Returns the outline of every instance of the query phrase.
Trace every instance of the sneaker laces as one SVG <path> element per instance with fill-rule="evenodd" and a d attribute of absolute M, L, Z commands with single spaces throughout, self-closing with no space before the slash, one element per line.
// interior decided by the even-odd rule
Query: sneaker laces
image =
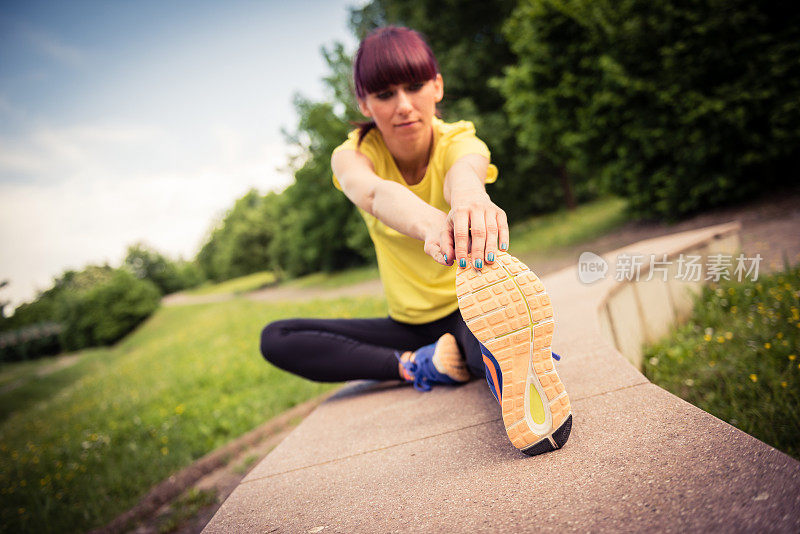
<path fill-rule="evenodd" d="M 414 352 L 411 358 L 404 360 L 399 352 L 395 352 L 398 360 L 405 370 L 413 376 L 413 385 L 415 389 L 421 392 L 426 392 L 432 390 L 432 385 L 439 384 L 454 384 L 457 382 L 446 375 L 442 374 L 435 366 L 433 362 L 433 356 L 438 342 L 423 347 Z"/>
<path fill-rule="evenodd" d="M 432 358 L 424 358 L 417 362 L 415 357 L 415 361 L 408 361 L 406 366 L 406 362 L 402 362 L 404 367 L 414 376 L 413 385 L 415 389 L 422 392 L 431 391 L 433 382 L 430 377 L 434 376 L 431 371 L 438 373 L 433 365 Z"/>

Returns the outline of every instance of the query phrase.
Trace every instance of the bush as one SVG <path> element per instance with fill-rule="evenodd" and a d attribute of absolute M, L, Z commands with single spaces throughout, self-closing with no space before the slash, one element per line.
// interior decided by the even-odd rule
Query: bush
<path fill-rule="evenodd" d="M 157 251 L 141 243 L 129 247 L 124 263 L 125 267 L 131 271 L 137 278 L 150 280 L 156 285 L 162 294 L 168 294 L 199 285 L 203 282 L 202 270 L 193 262 L 174 262 Z"/>
<path fill-rule="evenodd" d="M 502 85 L 510 114 L 520 127 L 519 143 L 533 153 L 542 149 L 566 159 L 568 166 L 597 174 L 604 189 L 629 198 L 632 210 L 639 216 L 673 219 L 695 211 L 748 197 L 769 187 L 791 182 L 800 132 L 800 11 L 790 2 L 747 2 L 743 0 L 706 0 L 691 3 L 627 0 L 612 2 L 593 0 L 523 0 L 506 26 L 506 34 L 520 62 L 508 71 Z"/>
<path fill-rule="evenodd" d="M 58 323 L 48 322 L 40 322 L 14 330 L 3 331 L 0 335 L 0 362 L 5 362 L 31 359 L 43 356 L 56 354 L 62 350 L 59 338 L 62 328 Z"/>
<path fill-rule="evenodd" d="M 108 280 L 83 290 L 67 290 L 60 294 L 56 308 L 56 318 L 63 328 L 60 339 L 64 350 L 75 350 L 98 345 L 109 345 L 122 338 L 156 310 L 159 305 L 161 295 L 156 285 L 148 280 L 140 280 L 125 270 L 119 269 L 110 274 Z"/>

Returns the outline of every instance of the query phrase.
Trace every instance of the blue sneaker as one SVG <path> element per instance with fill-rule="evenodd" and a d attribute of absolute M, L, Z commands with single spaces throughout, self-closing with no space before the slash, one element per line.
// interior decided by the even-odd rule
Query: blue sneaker
<path fill-rule="evenodd" d="M 413 382 L 414 387 L 419 391 L 429 391 L 436 384 L 457 384 L 467 382 L 470 377 L 465 361 L 458 348 L 457 342 L 452 334 L 446 333 L 437 342 L 423 347 L 412 353 L 408 352 L 402 355 L 398 354 L 398 359 L 401 365 L 404 379 Z"/>
<path fill-rule="evenodd" d="M 457 269 L 456 285 L 460 311 L 468 327 L 480 342 L 487 380 L 493 395 L 500 405 L 505 429 L 512 444 L 526 454 L 535 455 L 563 447 L 569 436 L 572 425 L 572 416 L 569 398 L 553 364 L 553 359 L 560 359 L 551 349 L 554 327 L 553 309 L 551 301 L 542 282 L 526 265 L 501 250 L 493 263 L 487 264 L 479 271 L 470 267 Z"/>

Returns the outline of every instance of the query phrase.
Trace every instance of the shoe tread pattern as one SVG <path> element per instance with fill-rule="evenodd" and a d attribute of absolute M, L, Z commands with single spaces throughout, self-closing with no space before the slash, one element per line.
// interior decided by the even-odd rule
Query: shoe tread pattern
<path fill-rule="evenodd" d="M 503 377 L 502 403 L 501 410 L 508 435 L 513 444 L 526 452 L 553 450 L 538 445 L 549 438 L 571 414 L 569 399 L 553 364 L 551 349 L 554 326 L 553 307 L 543 283 L 524 263 L 504 252 L 499 252 L 494 263 L 485 265 L 480 272 L 470 267 L 457 270 L 456 287 L 460 310 L 467 325 L 479 341 L 490 351 L 499 363 Z M 529 427 L 525 419 L 525 391 L 529 368 L 531 364 L 545 394 L 544 405 L 549 407 L 552 423 L 550 430 L 542 435 L 535 434 Z"/>

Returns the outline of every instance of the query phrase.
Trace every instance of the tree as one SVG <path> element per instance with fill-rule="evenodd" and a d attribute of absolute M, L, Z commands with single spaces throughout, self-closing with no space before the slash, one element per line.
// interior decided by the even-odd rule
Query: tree
<path fill-rule="evenodd" d="M 520 60 L 502 83 L 511 110 L 527 124 L 521 126 L 521 143 L 531 150 L 546 148 L 570 164 L 597 172 L 606 190 L 628 197 L 634 214 L 671 220 L 699 210 L 750 196 L 768 188 L 789 183 L 800 134 L 800 13 L 790 2 L 757 2 L 710 0 L 689 3 L 636 0 L 522 0 L 505 31 Z"/>
<path fill-rule="evenodd" d="M 146 279 L 152 281 L 159 289 L 162 294 L 169 294 L 199 284 L 202 279 L 192 272 L 191 268 L 186 266 L 184 262 L 175 262 L 143 243 L 138 243 L 129 247 L 123 264 L 139 279 Z"/>
<path fill-rule="evenodd" d="M 271 255 L 270 248 L 275 237 L 280 218 L 277 208 L 279 204 L 277 195 L 272 193 L 262 197 L 256 189 L 252 189 L 238 200 L 221 221 L 213 226 L 208 239 L 199 252 L 196 260 L 208 278 L 216 281 L 220 281 L 257 272 L 276 268 L 278 260 Z"/>
<path fill-rule="evenodd" d="M 281 267 L 293 276 L 321 270 L 331 271 L 366 263 L 374 257 L 367 230 L 356 209 L 343 193 L 333 187 L 330 160 L 333 150 L 344 141 L 352 127 L 345 119 L 354 113 L 345 107 L 340 114 L 335 113 L 333 104 L 314 102 L 295 96 L 295 107 L 301 118 L 297 132 L 287 137 L 299 147 L 306 159 L 294 170 L 295 182 L 281 194 L 282 214 L 278 233 L 273 249 Z M 331 53 L 327 53 L 326 58 L 332 67 L 349 65 L 349 60 L 340 46 Z M 341 81 L 341 77 L 328 78 Z"/>

